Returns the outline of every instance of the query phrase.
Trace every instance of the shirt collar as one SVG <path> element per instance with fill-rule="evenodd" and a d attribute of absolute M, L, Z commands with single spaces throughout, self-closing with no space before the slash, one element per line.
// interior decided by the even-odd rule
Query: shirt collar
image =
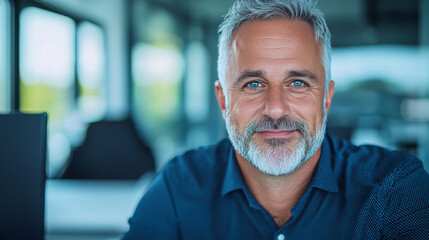
<path fill-rule="evenodd" d="M 332 170 L 332 166 L 331 162 L 332 158 L 329 141 L 330 136 L 326 133 L 322 146 L 321 153 L 319 161 L 317 165 L 315 173 L 311 182 L 310 186 L 316 188 L 331 192 L 338 192 L 339 190 L 338 184 L 333 174 Z M 231 143 L 227 156 L 228 157 L 227 166 L 223 181 L 222 190 L 222 195 L 225 195 L 235 190 L 240 189 L 245 189 L 245 185 L 235 157 L 234 149 Z"/>
<path fill-rule="evenodd" d="M 322 146 L 321 153 L 319 161 L 314 175 L 310 186 L 331 192 L 338 192 L 339 190 L 338 184 L 334 175 L 332 171 L 332 156 L 330 146 L 330 138 L 329 134 L 326 134 Z"/>
<path fill-rule="evenodd" d="M 234 152 L 234 148 L 230 142 L 230 147 L 227 154 L 228 159 L 227 164 L 227 166 L 223 181 L 222 190 L 222 195 L 224 195 L 228 194 L 228 193 L 238 189 L 244 189 L 245 187 L 244 181 L 238 166 Z"/>

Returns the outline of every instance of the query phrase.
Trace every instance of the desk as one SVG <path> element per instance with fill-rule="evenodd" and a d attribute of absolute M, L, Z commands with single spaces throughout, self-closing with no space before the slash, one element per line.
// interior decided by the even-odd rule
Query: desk
<path fill-rule="evenodd" d="M 136 181 L 74 180 L 47 180 L 46 185 L 45 226 L 46 240 L 61 239 L 77 239 L 90 238 L 82 236 L 93 236 L 91 239 L 103 239 L 110 238 L 114 236 L 118 237 L 128 230 L 128 220 L 132 215 L 140 199 L 145 192 L 148 185 L 153 176 L 153 173 L 144 175 L 141 179 Z M 77 236 L 73 238 L 71 236 Z"/>

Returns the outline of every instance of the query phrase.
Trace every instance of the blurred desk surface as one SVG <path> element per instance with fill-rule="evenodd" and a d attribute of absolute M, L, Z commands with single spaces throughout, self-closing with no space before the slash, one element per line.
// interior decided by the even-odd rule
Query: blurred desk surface
<path fill-rule="evenodd" d="M 146 191 L 148 185 L 153 177 L 153 173 L 143 175 L 145 176 L 136 181 L 120 180 L 47 180 L 46 185 L 45 225 L 46 239 L 66 239 L 49 237 L 55 235 L 61 235 L 65 236 L 70 235 L 84 234 L 112 236 L 114 235 L 118 236 L 128 230 L 128 220 L 132 215 L 140 199 Z"/>

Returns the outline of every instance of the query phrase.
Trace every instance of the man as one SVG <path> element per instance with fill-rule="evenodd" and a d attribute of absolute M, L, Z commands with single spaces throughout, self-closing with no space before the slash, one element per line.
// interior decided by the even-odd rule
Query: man
<path fill-rule="evenodd" d="M 330 34 L 321 12 L 315 9 L 313 4 L 303 0 L 238 0 L 232 7 L 220 27 L 218 72 L 219 80 L 215 85 L 218 102 L 224 117 L 229 138 L 215 145 L 190 151 L 171 160 L 155 178 L 150 188 L 144 196 L 130 221 L 130 231 L 125 235 L 125 239 L 366 239 L 429 239 L 429 176 L 423 169 L 420 161 L 404 153 L 394 152 L 371 146 L 355 146 L 348 142 L 325 134 L 326 119 L 334 91 L 334 82 L 330 80 Z"/>

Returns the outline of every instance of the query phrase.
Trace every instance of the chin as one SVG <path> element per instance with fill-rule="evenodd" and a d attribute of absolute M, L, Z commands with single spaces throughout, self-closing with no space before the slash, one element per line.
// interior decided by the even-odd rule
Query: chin
<path fill-rule="evenodd" d="M 280 146 L 272 147 L 272 146 L 265 150 L 255 147 L 250 148 L 247 154 L 247 158 L 249 162 L 253 165 L 260 171 L 266 174 L 274 176 L 284 175 L 289 174 L 293 172 L 297 169 L 306 161 L 305 156 L 305 149 L 299 147 L 293 150 L 286 146 Z"/>

